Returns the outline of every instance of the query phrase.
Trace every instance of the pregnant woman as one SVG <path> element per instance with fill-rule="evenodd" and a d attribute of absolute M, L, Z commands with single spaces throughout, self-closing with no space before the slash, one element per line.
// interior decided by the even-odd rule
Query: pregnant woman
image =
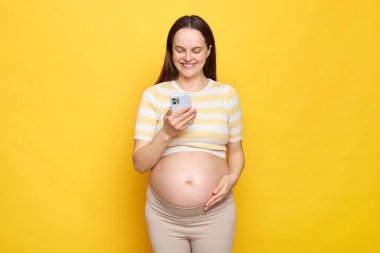
<path fill-rule="evenodd" d="M 168 33 L 164 65 L 156 84 L 146 89 L 142 97 L 136 120 L 133 159 L 135 169 L 141 173 L 150 172 L 145 213 L 152 249 L 157 253 L 224 253 L 231 252 L 234 238 L 236 213 L 232 189 L 236 184 L 244 166 L 244 155 L 242 147 L 242 127 L 240 103 L 235 89 L 230 85 L 216 81 L 216 55 L 214 37 L 208 24 L 198 16 L 185 16 L 178 19 Z M 169 96 L 185 93 L 191 95 L 191 105 L 172 113 Z"/>

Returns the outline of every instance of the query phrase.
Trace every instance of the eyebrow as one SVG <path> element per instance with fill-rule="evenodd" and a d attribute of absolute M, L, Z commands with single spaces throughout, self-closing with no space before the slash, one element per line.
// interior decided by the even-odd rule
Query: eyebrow
<path fill-rule="evenodd" d="M 191 48 L 192 49 L 203 49 L 203 47 L 199 46 Z M 184 47 L 180 46 L 176 45 L 178 46 L 174 46 L 175 48 L 184 49 L 186 49 Z"/>

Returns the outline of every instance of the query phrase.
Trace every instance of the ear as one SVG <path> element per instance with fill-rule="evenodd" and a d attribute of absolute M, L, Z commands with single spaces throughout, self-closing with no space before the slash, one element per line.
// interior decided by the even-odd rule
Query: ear
<path fill-rule="evenodd" d="M 207 57 L 210 55 L 212 46 L 211 44 L 208 49 Z"/>

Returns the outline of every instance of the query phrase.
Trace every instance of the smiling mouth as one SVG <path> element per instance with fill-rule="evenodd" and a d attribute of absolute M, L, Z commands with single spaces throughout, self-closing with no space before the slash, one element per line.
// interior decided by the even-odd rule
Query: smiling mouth
<path fill-rule="evenodd" d="M 181 63 L 181 65 L 185 68 L 189 69 L 193 67 L 195 64 L 196 63 L 190 63 L 192 64 L 186 63 Z"/>

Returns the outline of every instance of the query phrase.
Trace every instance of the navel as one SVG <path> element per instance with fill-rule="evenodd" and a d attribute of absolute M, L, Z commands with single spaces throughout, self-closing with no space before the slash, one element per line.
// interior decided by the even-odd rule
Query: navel
<path fill-rule="evenodd" d="M 193 185 L 193 181 L 191 179 L 187 179 L 185 182 L 186 185 Z"/>

